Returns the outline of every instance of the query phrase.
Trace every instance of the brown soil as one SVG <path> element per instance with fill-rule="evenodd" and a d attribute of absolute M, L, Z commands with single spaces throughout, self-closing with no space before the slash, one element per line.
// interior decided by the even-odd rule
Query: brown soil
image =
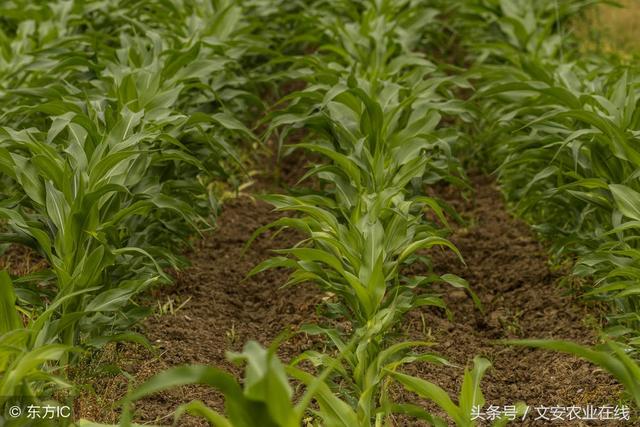
<path fill-rule="evenodd" d="M 471 219 L 471 225 L 457 228 L 451 238 L 465 256 L 467 267 L 445 252 L 431 251 L 439 271 L 455 273 L 467 279 L 484 304 L 485 315 L 478 311 L 462 291 L 446 289 L 446 299 L 454 315 L 450 322 L 440 311 L 427 309 L 411 313 L 405 323 L 406 334 L 414 338 L 437 341 L 435 350 L 459 367 L 439 367 L 432 365 L 414 365 L 407 370 L 435 382 L 454 395 L 459 392 L 464 366 L 468 366 L 475 355 L 482 355 L 491 360 L 493 367 L 483 381 L 483 389 L 487 404 L 502 405 L 523 401 L 530 405 L 560 406 L 618 404 L 620 388 L 610 376 L 589 364 L 565 354 L 495 345 L 493 341 L 504 338 L 565 338 L 584 343 L 594 343 L 599 311 L 582 303 L 557 284 L 561 275 L 550 270 L 544 248 L 539 244 L 527 226 L 511 217 L 491 179 L 480 175 L 473 180 L 477 195 L 467 202 L 452 188 L 443 188 L 439 195 L 448 200 L 466 217 Z M 290 246 L 298 240 L 294 235 L 262 236 L 243 256 L 242 247 L 253 230 L 277 218 L 265 204 L 244 197 L 226 203 L 217 232 L 203 239 L 189 255 L 193 266 L 176 275 L 176 285 L 155 291 L 153 298 L 162 304 L 172 300 L 175 307 L 185 303 L 176 313 L 150 317 L 145 323 L 145 334 L 160 350 L 156 357 L 143 349 L 127 345 L 101 356 L 124 369 L 138 382 L 170 366 L 188 363 L 203 363 L 222 367 L 239 375 L 241 370 L 225 361 L 225 350 L 240 350 L 244 342 L 251 339 L 267 344 L 286 328 L 315 321 L 315 308 L 323 296 L 311 285 L 281 289 L 286 277 L 286 271 L 272 271 L 244 280 L 246 273 L 260 261 L 269 256 L 269 248 Z M 160 421 L 170 425 L 170 412 L 180 404 L 198 398 L 218 410 L 222 410 L 222 398 L 213 391 L 196 386 L 158 395 L 138 402 L 136 413 L 140 421 Z M 126 392 L 127 381 L 124 375 L 104 376 L 95 379 L 94 393 L 88 393 L 78 400 L 76 414 L 95 420 L 113 422 L 118 418 L 113 403 Z M 313 345 L 309 338 L 298 335 L 281 346 L 280 355 L 286 360 Z M 200 420 L 184 418 L 179 426 L 207 425 Z M 575 421 L 570 423 L 554 422 L 555 426 L 583 424 Z M 544 425 L 540 421 L 521 425 Z"/>
<path fill-rule="evenodd" d="M 261 261 L 273 255 L 270 250 L 293 246 L 300 239 L 290 233 L 278 235 L 278 239 L 272 239 L 269 232 L 259 238 L 243 253 L 244 245 L 255 230 L 278 217 L 267 204 L 248 197 L 240 197 L 227 203 L 219 220 L 219 229 L 204 239 L 187 255 L 193 266 L 176 274 L 174 285 L 154 291 L 152 297 L 156 305 L 165 305 L 164 315 L 154 315 L 145 321 L 144 334 L 159 350 L 155 356 L 143 348 L 126 345 L 118 351 L 108 353 L 99 364 L 115 364 L 135 377 L 135 384 L 168 367 L 189 363 L 213 365 L 230 371 L 241 377 L 242 370 L 227 361 L 225 355 L 227 351 L 241 351 L 246 341 L 255 340 L 266 346 L 289 327 L 294 332 L 301 324 L 317 322 L 315 311 L 323 296 L 312 286 L 283 287 L 287 280 L 288 272 L 281 270 L 271 271 L 246 279 L 247 273 Z M 207 388 L 192 387 L 161 394 L 142 401 L 135 410 L 139 420 L 171 423 L 170 412 L 180 404 L 198 399 L 215 408 L 222 409 L 223 397 Z M 78 399 L 75 413 L 80 417 L 108 422 L 117 422 L 117 411 L 113 404 L 127 393 L 127 380 L 122 374 L 112 379 L 96 378 L 92 393 Z M 279 356 L 287 361 L 312 346 L 311 336 L 295 335 L 279 347 Z M 180 427 L 208 425 L 202 421 L 186 417 L 180 420 Z M 174 306 L 173 314 L 168 306 Z"/>
<path fill-rule="evenodd" d="M 38 254 L 29 248 L 28 247 L 16 244 L 12 244 L 4 248 L 0 248 L 0 270 L 6 269 L 11 275 L 18 276 L 22 276 L 39 271 L 47 267 L 46 261 Z"/>
<path fill-rule="evenodd" d="M 429 365 L 413 366 L 407 370 L 439 385 L 453 395 L 459 393 L 465 366 L 471 366 L 474 355 L 481 355 L 491 360 L 492 366 L 481 384 L 487 405 L 512 405 L 520 401 L 530 406 L 533 418 L 537 417 L 536 406 L 618 405 L 622 389 L 611 376 L 589 363 L 568 355 L 547 351 L 501 345 L 497 340 L 527 338 L 544 338 L 565 339 L 585 344 L 596 343 L 602 310 L 598 307 L 587 305 L 565 286 L 558 284 L 564 276 L 560 271 L 552 271 L 545 250 L 526 224 L 513 218 L 506 210 L 502 196 L 491 178 L 482 175 L 472 178 L 475 194 L 469 201 L 463 200 L 455 189 L 448 187 L 440 195 L 469 220 L 468 227 L 458 226 L 450 238 L 462 253 L 467 265 L 463 265 L 454 254 L 443 251 L 432 251 L 431 255 L 439 273 L 454 273 L 466 279 L 482 302 L 484 314 L 478 310 L 464 292 L 450 288 L 441 288 L 454 318 L 450 321 L 438 310 L 409 313 L 406 329 L 408 335 L 418 339 L 431 339 L 437 343 L 434 349 L 459 368 Z M 554 421 L 553 426 L 578 426 L 587 424 L 575 420 L 570 422 Z M 532 422 L 531 417 L 523 425 L 545 425 L 543 421 Z M 601 425 L 622 425 L 621 421 L 610 421 Z M 599 425 L 591 421 L 588 425 Z"/>

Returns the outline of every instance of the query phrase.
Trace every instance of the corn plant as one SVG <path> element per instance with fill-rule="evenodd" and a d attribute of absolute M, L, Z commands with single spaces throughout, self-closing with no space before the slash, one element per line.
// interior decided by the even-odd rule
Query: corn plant
<path fill-rule="evenodd" d="M 294 405 L 292 401 L 293 390 L 288 380 L 285 368 L 275 354 L 273 347 L 267 350 L 254 342 L 250 342 L 245 345 L 243 352 L 239 354 L 228 353 L 229 360 L 237 364 L 246 363 L 245 380 L 242 387 L 234 377 L 218 369 L 204 366 L 188 366 L 180 368 L 174 368 L 159 374 L 134 390 L 127 398 L 127 402 L 136 400 L 147 395 L 179 385 L 190 384 L 205 384 L 219 389 L 225 396 L 225 409 L 228 419 L 206 407 L 200 402 L 194 402 L 181 406 L 176 412 L 176 422 L 184 412 L 205 417 L 212 425 L 221 426 L 247 427 L 256 425 L 273 426 L 300 426 L 304 415 L 305 405 L 309 403 L 309 398 L 303 396 L 301 405 Z M 125 427 L 130 421 L 131 413 L 126 411 L 120 425 Z"/>
<path fill-rule="evenodd" d="M 300 263 L 284 257 L 268 261 L 255 269 L 253 273 L 277 266 L 289 266 L 300 270 L 291 277 L 294 283 L 317 278 L 330 292 L 340 292 L 356 325 L 364 325 L 384 304 L 385 295 L 398 295 L 397 291 L 387 292 L 388 283 L 398 287 L 402 264 L 419 249 L 440 245 L 455 249 L 435 226 L 420 220 L 425 209 L 431 210 L 446 224 L 442 205 L 435 199 L 422 196 L 406 197 L 405 189 L 414 181 L 422 182 L 427 170 L 437 176 L 437 162 L 429 163 L 430 158 L 419 154 L 432 150 L 437 154 L 442 142 L 430 136 L 440 117 L 436 110 L 423 117 L 416 113 L 430 106 L 416 102 L 414 123 L 405 128 L 397 121 L 405 113 L 411 121 L 412 104 L 405 105 L 394 99 L 393 90 L 387 103 L 398 107 L 387 112 L 352 81 L 352 87 L 333 92 L 334 98 L 326 99 L 326 110 L 306 119 L 322 139 L 296 146 L 326 156 L 331 163 L 312 168 L 308 175 L 317 175 L 323 182 L 330 183 L 324 193 L 330 196 L 315 195 L 298 197 L 272 196 L 267 199 L 279 209 L 297 211 L 306 214 L 304 218 L 281 219 L 270 227 L 293 227 L 310 234 L 309 242 L 316 248 L 295 248 L 280 252 L 299 258 Z M 449 282 L 459 284 L 465 283 L 460 279 L 447 276 Z M 329 274 L 319 276 L 318 272 Z"/>
<path fill-rule="evenodd" d="M 579 254 L 573 273 L 596 279 L 593 288 L 585 290 L 585 296 L 610 301 L 612 310 L 609 316 L 609 330 L 616 338 L 625 340 L 632 356 L 637 358 L 638 328 L 638 303 L 636 294 L 639 266 L 637 223 L 640 211 L 637 173 L 639 156 L 636 148 L 637 110 L 637 81 L 630 70 L 614 70 L 608 74 L 598 75 L 580 87 L 566 85 L 564 80 L 557 78 L 548 82 L 530 83 L 512 83 L 510 90 L 525 90 L 529 95 L 531 109 L 524 110 L 529 132 L 513 139 L 507 146 L 509 153 L 502 168 L 502 178 L 509 195 L 518 202 L 519 212 L 538 225 L 539 231 L 553 237 L 558 254 Z M 592 350 L 569 343 L 537 343 L 536 346 L 570 352 L 582 356 L 612 372 L 618 378 L 622 378 L 618 365 L 622 364 L 632 371 L 631 358 L 623 354 L 618 344 Z M 622 382 L 633 399 L 638 399 L 631 375 Z M 542 107 L 547 113 L 533 120 L 528 114 Z M 575 67 L 571 71 L 585 75 L 584 68 Z M 502 93 L 508 89 L 495 87 L 495 93 Z M 525 186 L 522 179 L 529 179 Z"/>
<path fill-rule="evenodd" d="M 3 270 L 0 274 L 0 282 L 2 293 L 0 300 L 0 319 L 2 320 L 0 334 L 1 351 L 0 356 L 0 371 L 3 375 L 0 379 L 0 390 L 2 397 L 0 404 L 3 408 L 5 403 L 9 400 L 18 397 L 35 399 L 41 396 L 41 389 L 33 387 L 33 384 L 54 383 L 65 386 L 64 380 L 55 376 L 53 371 L 42 370 L 41 365 L 48 363 L 61 361 L 72 348 L 55 342 L 45 343 L 34 350 L 31 343 L 37 339 L 37 335 L 52 314 L 58 304 L 53 305 L 36 320 L 31 320 L 25 325 L 20 313 L 16 308 L 15 303 L 17 299 L 10 276 Z M 63 320 L 68 322 L 68 317 Z M 2 419 L 4 412 L 0 417 Z"/>

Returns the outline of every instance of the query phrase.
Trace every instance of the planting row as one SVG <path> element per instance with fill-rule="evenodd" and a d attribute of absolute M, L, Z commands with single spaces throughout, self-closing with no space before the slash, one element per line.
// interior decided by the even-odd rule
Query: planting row
<path fill-rule="evenodd" d="M 217 207 L 214 180 L 230 180 L 241 171 L 232 142 L 241 138 L 250 142 L 252 135 L 236 117 L 239 111 L 260 107 L 246 80 L 241 62 L 261 46 L 250 43 L 251 29 L 241 18 L 241 7 L 230 1 L 176 3 L 150 2 L 47 2 L 11 1 L 2 3 L 0 14 L 0 125 L 0 210 L 2 251 L 22 245 L 43 261 L 41 269 L 12 277 L 4 269 L 0 274 L 0 406 L 72 398 L 74 390 L 64 379 L 67 366 L 75 362 L 81 353 L 101 348 L 108 342 L 129 340 L 145 344 L 144 338 L 129 331 L 148 312 L 133 302 L 133 297 L 153 284 L 169 282 L 166 270 L 185 264 L 176 252 L 193 233 L 211 228 Z M 23 425 L 24 419 L 0 419 L 3 425 Z"/>
<path fill-rule="evenodd" d="M 152 378 L 129 397 L 133 400 L 178 384 L 206 383 L 225 392 L 225 417 L 198 403 L 187 404 L 177 412 L 204 416 L 212 425 L 255 426 L 298 426 L 302 424 L 346 427 L 391 425 L 398 415 L 440 426 L 448 423 L 418 404 L 395 400 L 391 389 L 396 383 L 432 402 L 460 426 L 472 425 L 472 407 L 484 404 L 479 382 L 490 363 L 477 357 L 473 369 L 465 374 L 461 394 L 454 400 L 437 385 L 401 372 L 404 364 L 417 362 L 448 363 L 438 355 L 424 351 L 434 343 L 402 340 L 397 331 L 407 312 L 427 305 L 447 309 L 442 299 L 430 287 L 439 282 L 470 291 L 465 280 L 452 274 L 436 275 L 431 260 L 420 250 L 440 246 L 461 255 L 446 237 L 447 213 L 456 218 L 455 212 L 441 201 L 424 195 L 426 186 L 441 181 L 464 183 L 460 166 L 451 153 L 459 135 L 441 122 L 444 117 L 463 121 L 465 109 L 452 92 L 467 85 L 464 79 L 449 77 L 417 50 L 426 35 L 420 31 L 428 9 L 405 2 L 332 2 L 331 8 L 316 4 L 304 10 L 304 25 L 292 29 L 316 51 L 298 56 L 277 57 L 275 62 L 288 64 L 286 79 L 304 83 L 304 89 L 286 95 L 265 118 L 268 128 L 264 139 L 277 140 L 281 154 L 303 149 L 316 160 L 301 181 L 312 181 L 308 188 L 299 184 L 290 195 L 275 194 L 263 197 L 279 211 L 292 213 L 256 231 L 255 237 L 270 229 L 295 229 L 305 238 L 292 248 L 277 251 L 277 256 L 257 266 L 250 274 L 258 274 L 267 269 L 284 267 L 292 271 L 287 286 L 316 284 L 328 297 L 323 324 L 306 326 L 299 332 L 324 336 L 329 348 L 304 352 L 284 368 L 275 356 L 277 342 L 268 351 L 250 342 L 243 353 L 231 357 L 248 362 L 243 390 L 216 368 L 198 366 L 175 368 Z M 406 267 L 417 262 L 425 263 L 425 276 L 405 276 Z M 305 386 L 302 398 L 293 402 L 292 379 Z M 124 425 L 131 419 L 127 411 Z"/>
<path fill-rule="evenodd" d="M 550 242 L 555 262 L 570 261 L 584 299 L 607 302 L 610 308 L 601 346 L 590 348 L 562 341 L 529 341 L 525 344 L 567 352 L 585 358 L 609 371 L 623 385 L 630 400 L 640 403 L 640 369 L 637 351 L 639 332 L 638 286 L 640 278 L 640 253 L 638 245 L 640 213 L 639 84 L 637 67 L 623 63 L 618 58 L 589 54 L 581 54 L 568 30 L 570 19 L 578 17 L 582 10 L 597 2 L 576 0 L 567 2 L 545 1 L 535 2 L 478 0 L 462 6 L 455 25 L 464 35 L 474 35 L 464 41 L 475 64 L 468 70 L 469 78 L 479 86 L 473 100 L 478 110 L 478 120 L 472 131 L 482 144 L 480 157 L 497 170 L 501 187 L 518 214 L 534 225 L 536 230 Z"/>

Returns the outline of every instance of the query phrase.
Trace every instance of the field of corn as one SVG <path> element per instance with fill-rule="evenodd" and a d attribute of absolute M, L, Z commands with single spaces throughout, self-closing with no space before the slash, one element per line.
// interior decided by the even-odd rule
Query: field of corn
<path fill-rule="evenodd" d="M 580 0 L 0 0 L 0 427 L 98 426 L 339 427 L 556 425 L 561 426 L 640 426 L 640 134 L 639 3 Z"/>

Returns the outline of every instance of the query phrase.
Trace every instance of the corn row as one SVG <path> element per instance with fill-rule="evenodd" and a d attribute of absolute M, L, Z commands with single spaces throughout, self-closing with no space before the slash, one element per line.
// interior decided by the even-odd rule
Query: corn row
<path fill-rule="evenodd" d="M 637 361 L 637 351 L 640 307 L 637 292 L 640 275 L 640 253 L 638 245 L 640 212 L 640 152 L 639 148 L 640 111 L 638 104 L 640 82 L 636 67 L 620 64 L 599 56 L 576 57 L 575 41 L 563 31 L 567 19 L 595 1 L 494 2 L 478 0 L 473 6 L 483 9 L 485 19 L 497 32 L 478 25 L 480 45 L 475 45 L 479 56 L 470 73 L 481 83 L 476 96 L 483 119 L 478 127 L 487 157 L 497 161 L 499 180 L 507 198 L 513 202 L 517 213 L 532 223 L 542 236 L 549 240 L 556 259 L 576 258 L 573 274 L 593 280 L 593 285 L 583 289 L 583 297 L 609 302 L 611 307 L 604 344 L 593 349 L 558 341 L 527 341 L 518 343 L 569 352 L 588 359 L 610 371 L 624 386 L 637 405 L 640 401 L 640 378 Z"/>
<path fill-rule="evenodd" d="M 234 87 L 243 85 L 240 61 L 249 49 L 241 36 L 245 28 L 239 24 L 240 10 L 233 2 L 190 2 L 186 4 L 131 2 L 34 2 L 12 1 L 3 3 L 0 36 L 0 104 L 0 173 L 3 187 L 0 191 L 0 216 L 4 228 L 0 241 L 28 246 L 47 262 L 44 269 L 17 278 L 1 271 L 0 318 L 0 407 L 12 396 L 18 399 L 45 399 L 49 384 L 66 384 L 56 376 L 85 349 L 99 348 L 112 340 L 146 341 L 129 330 L 148 312 L 132 302 L 133 297 L 151 285 L 171 280 L 163 270 L 185 264 L 175 252 L 193 232 L 208 230 L 213 226 L 212 210 L 216 209 L 215 196 L 210 187 L 213 179 L 227 178 L 224 165 L 237 157 L 229 141 L 252 136 L 232 112 L 252 98 Z M 31 10 L 33 19 L 24 19 L 23 10 Z"/>

